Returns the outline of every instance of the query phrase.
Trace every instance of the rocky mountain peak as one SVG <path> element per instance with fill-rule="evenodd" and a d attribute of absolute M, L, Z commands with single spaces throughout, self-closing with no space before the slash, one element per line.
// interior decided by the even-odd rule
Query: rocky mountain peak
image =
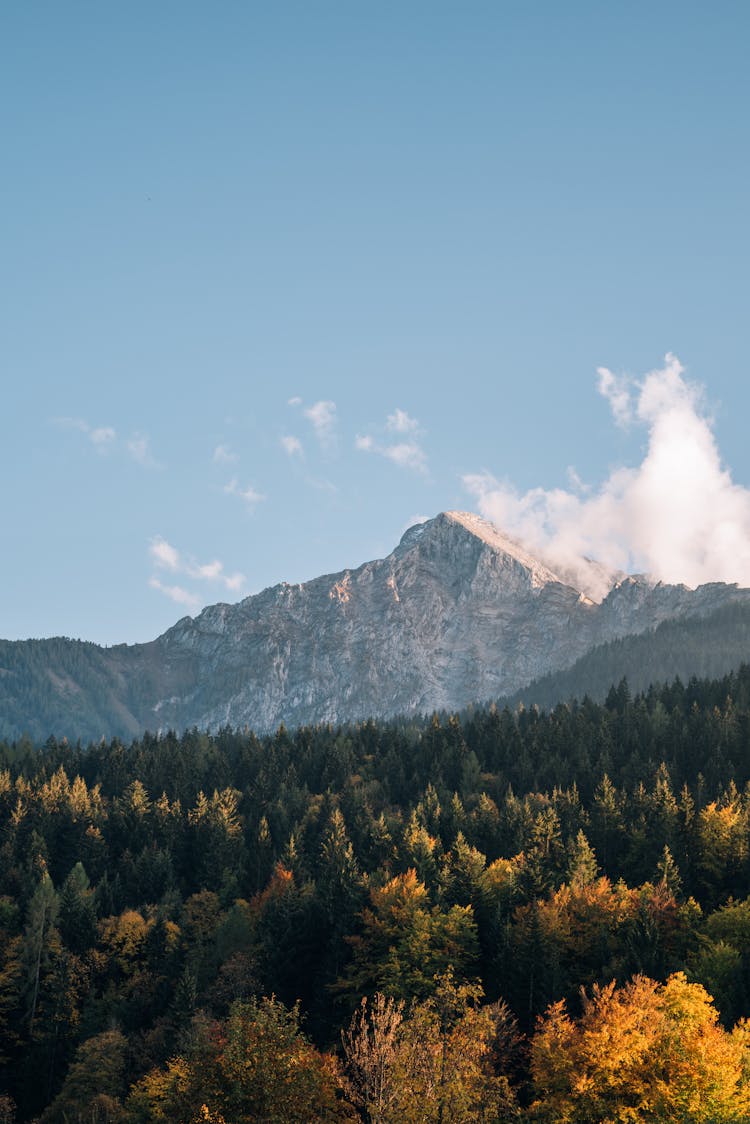
<path fill-rule="evenodd" d="M 398 559 L 412 554 L 424 561 L 431 559 L 444 576 L 457 578 L 488 571 L 504 595 L 516 595 L 523 589 L 538 591 L 549 585 L 565 586 L 580 596 L 580 589 L 530 552 L 522 543 L 479 515 L 451 509 L 408 529 L 391 557 Z"/>
<path fill-rule="evenodd" d="M 154 729 L 245 725 L 268 731 L 283 721 L 289 726 L 449 709 L 510 694 L 546 673 L 568 667 L 598 644 L 655 628 L 661 621 L 706 615 L 733 601 L 750 603 L 750 592 L 719 584 L 694 589 L 612 574 L 593 563 L 563 571 L 534 556 L 526 546 L 476 514 L 452 510 L 409 528 L 387 557 L 300 584 L 281 583 L 235 604 L 216 604 L 182 620 L 150 644 L 100 649 L 91 644 L 84 649 L 71 643 L 0 644 L 0 668 L 5 695 L 0 694 L 0 737 L 29 727 L 29 698 L 41 732 L 87 737 Z M 596 578 L 602 593 L 593 600 L 585 594 Z"/>
<path fill-rule="evenodd" d="M 568 584 L 560 576 L 532 554 L 516 539 L 508 535 L 492 523 L 477 514 L 453 510 L 441 514 L 438 518 L 456 525 L 485 544 L 494 552 L 507 556 L 529 571 L 532 576 L 533 584 L 539 586 L 549 583 Z"/>

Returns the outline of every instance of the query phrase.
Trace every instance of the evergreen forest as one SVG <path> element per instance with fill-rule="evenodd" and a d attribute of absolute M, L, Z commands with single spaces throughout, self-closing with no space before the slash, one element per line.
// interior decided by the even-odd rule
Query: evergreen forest
<path fill-rule="evenodd" d="M 96 1124 L 293 1122 L 636 1121 L 750 1121 L 750 666 L 721 678 L 672 682 L 636 694 L 623 679 L 600 704 L 587 698 L 551 709 L 486 707 L 420 719 L 279 730 L 261 738 L 248 729 L 192 730 L 84 745 L 57 738 L 0 742 L 0 1124 Z"/>

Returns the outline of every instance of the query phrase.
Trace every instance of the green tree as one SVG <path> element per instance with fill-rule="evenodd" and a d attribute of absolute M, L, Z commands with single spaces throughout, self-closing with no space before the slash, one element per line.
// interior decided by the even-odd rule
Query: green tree
<path fill-rule="evenodd" d="M 80 955 L 94 944 L 96 937 L 96 927 L 97 921 L 94 894 L 91 889 L 88 876 L 82 864 L 77 862 L 63 884 L 59 902 L 59 928 L 64 944 L 72 951 Z"/>
<path fill-rule="evenodd" d="M 116 1028 L 88 1039 L 79 1046 L 65 1078 L 61 1091 L 42 1116 L 42 1124 L 110 1124 L 119 1124 L 125 1116 L 121 1098 L 124 1094 L 127 1044 L 124 1035 Z"/>
<path fill-rule="evenodd" d="M 579 830 L 574 842 L 568 849 L 569 854 L 567 870 L 568 880 L 576 887 L 589 885 L 596 879 L 598 872 L 598 866 L 596 856 L 583 831 Z"/>
<path fill-rule="evenodd" d="M 55 956 L 59 954 L 59 935 L 55 927 L 59 908 L 59 898 L 49 874 L 45 871 L 31 899 L 28 910 L 24 944 L 28 1005 L 28 1024 L 30 1032 L 33 1032 L 45 971 L 50 967 Z"/>
<path fill-rule="evenodd" d="M 452 965 L 461 979 L 472 976 L 477 968 L 478 936 L 471 906 L 452 906 L 447 909 L 431 905 L 426 887 L 418 881 L 414 869 L 392 879 L 384 887 L 370 890 L 370 904 L 362 913 L 361 933 L 349 938 L 352 949 L 352 961 L 336 988 L 351 995 L 380 991 L 397 999 L 425 998 L 434 992 L 437 977 Z"/>

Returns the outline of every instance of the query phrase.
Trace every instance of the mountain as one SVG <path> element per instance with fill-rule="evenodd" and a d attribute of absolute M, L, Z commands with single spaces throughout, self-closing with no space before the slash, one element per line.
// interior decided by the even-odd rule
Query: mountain
<path fill-rule="evenodd" d="M 750 604 L 734 601 L 706 615 L 666 620 L 655 629 L 611 641 L 593 648 L 568 668 L 545 675 L 498 702 L 514 710 L 519 704 L 534 705 L 547 710 L 560 702 L 588 696 L 595 702 L 604 702 L 611 688 L 626 678 L 631 693 L 642 692 L 651 687 L 681 679 L 684 685 L 693 677 L 703 680 L 716 680 L 750 662 Z"/>
<path fill-rule="evenodd" d="M 750 591 L 716 583 L 693 590 L 632 576 L 616 581 L 601 603 L 592 600 L 479 516 L 452 511 L 409 529 L 387 558 L 298 585 L 282 583 L 236 604 L 217 604 L 181 621 L 151 643 L 108 648 L 66 639 L 0 642 L 0 737 L 15 738 L 24 731 L 37 740 L 52 733 L 85 739 L 133 735 L 144 730 L 248 724 L 258 730 L 270 730 L 281 722 L 292 725 L 448 709 L 512 694 L 538 678 L 571 666 L 598 646 L 655 628 L 664 621 L 706 618 L 726 607 L 750 605 Z"/>

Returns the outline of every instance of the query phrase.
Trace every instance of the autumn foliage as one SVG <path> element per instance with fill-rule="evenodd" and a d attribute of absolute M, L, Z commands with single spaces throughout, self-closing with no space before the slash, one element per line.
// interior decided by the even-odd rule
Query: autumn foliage
<path fill-rule="evenodd" d="M 750 751 L 750 669 L 716 683 L 673 684 L 634 698 L 622 683 L 601 707 L 588 700 L 552 711 L 481 709 L 419 721 L 284 730 L 260 739 L 249 731 L 147 735 L 132 744 L 0 743 L 0 1124 L 240 1124 L 251 1121 L 491 1122 L 750 1121 Z"/>
<path fill-rule="evenodd" d="M 530 1119 L 553 1122 L 650 1120 L 717 1123 L 750 1120 L 750 1085 L 747 1079 L 750 1062 L 750 1034 L 744 1021 L 729 1032 L 720 1027 L 711 998 L 700 984 L 689 983 L 683 973 L 675 973 L 663 985 L 640 975 L 619 989 L 613 981 L 583 994 L 579 1018 L 570 1017 L 564 1000 L 550 1006 L 531 1041 L 531 1072 L 536 1098 L 530 1109 Z"/>

